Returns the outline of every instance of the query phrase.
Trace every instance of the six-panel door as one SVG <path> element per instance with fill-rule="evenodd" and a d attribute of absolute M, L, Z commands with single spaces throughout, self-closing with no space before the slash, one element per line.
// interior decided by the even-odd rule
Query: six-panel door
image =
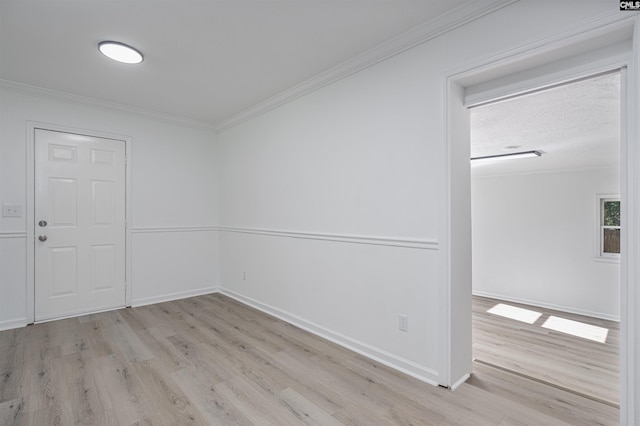
<path fill-rule="evenodd" d="M 76 315 L 125 306 L 125 142 L 121 141 L 46 130 L 35 129 L 35 321 Z"/>

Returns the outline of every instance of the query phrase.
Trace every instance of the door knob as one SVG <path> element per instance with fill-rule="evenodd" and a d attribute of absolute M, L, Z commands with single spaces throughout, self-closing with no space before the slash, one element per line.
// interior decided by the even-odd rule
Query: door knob
<path fill-rule="evenodd" d="M 38 223 L 40 227 L 45 227 L 47 226 L 47 222 L 44 220 L 40 220 L 42 221 L 38 221 L 40 222 Z"/>
<path fill-rule="evenodd" d="M 47 240 L 47 236 L 45 235 L 41 235 L 38 237 L 39 241 L 42 241 L 43 242 Z"/>

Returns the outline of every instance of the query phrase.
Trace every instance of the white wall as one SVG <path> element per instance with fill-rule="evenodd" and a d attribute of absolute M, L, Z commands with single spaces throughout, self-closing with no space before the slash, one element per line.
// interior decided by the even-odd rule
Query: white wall
<path fill-rule="evenodd" d="M 596 259 L 597 236 L 596 229 L 597 223 L 596 194 L 616 194 L 620 192 L 619 172 L 616 168 L 546 173 L 475 177 L 472 181 L 473 241 L 473 289 L 475 294 L 515 301 L 598 317 L 618 320 L 620 315 L 620 264 Z"/>
<path fill-rule="evenodd" d="M 586 2 L 578 8 L 557 1 L 544 7 L 538 2 L 519 2 L 325 87 L 220 134 L 222 154 L 221 226 L 234 229 L 222 233 L 222 285 L 229 293 L 255 305 L 399 367 L 428 381 L 447 383 L 439 356 L 444 326 L 439 303 L 445 290 L 443 275 L 448 254 L 439 249 L 438 239 L 447 235 L 443 228 L 443 164 L 448 161 L 443 148 L 445 76 L 455 69 L 566 30 L 572 24 L 609 10 L 606 2 Z M 419 240 L 421 247 L 371 246 L 343 241 L 351 235 L 363 239 Z M 397 331 L 398 313 L 409 314 L 409 333 Z M 470 365 L 470 358 L 459 362 L 468 369 Z M 318 240 L 332 234 L 335 241 Z"/>
<path fill-rule="evenodd" d="M 0 232 L 0 330 L 20 327 L 26 325 L 26 240 L 25 236 L 20 233 L 16 233 Z"/>
<path fill-rule="evenodd" d="M 132 141 L 132 262 L 132 278 L 128 279 L 132 287 L 134 305 L 217 290 L 218 284 L 218 156 L 214 130 L 169 120 L 55 96 L 2 84 L 0 88 L 0 202 L 23 205 L 23 217 L 0 219 L 0 329 L 24 325 L 28 322 L 26 292 L 27 281 L 26 264 L 26 211 L 28 204 L 26 197 L 26 139 L 27 120 L 80 129 L 129 136 Z"/>

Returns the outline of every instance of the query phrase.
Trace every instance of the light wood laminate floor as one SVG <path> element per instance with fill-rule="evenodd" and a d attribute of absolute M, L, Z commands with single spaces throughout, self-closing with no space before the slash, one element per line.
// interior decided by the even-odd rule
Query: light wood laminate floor
<path fill-rule="evenodd" d="M 502 368 L 554 386 L 562 387 L 618 407 L 620 399 L 619 394 L 620 379 L 619 368 L 619 354 L 620 336 L 619 323 L 537 307 L 487 298 L 473 296 L 473 352 L 476 363 L 484 363 Z M 606 340 L 601 342 L 543 327 L 550 318 L 569 320 L 569 324 L 578 326 L 580 332 L 582 325 L 598 327 L 594 331 L 607 331 Z M 499 303 L 541 315 L 531 324 L 487 312 Z"/>
<path fill-rule="evenodd" d="M 177 301 L 56 321 L 0 332 L 0 425 L 9 425 L 324 425 L 618 425 L 618 410 L 608 405 L 477 363 L 472 378 L 454 392 L 423 383 L 221 295 L 215 294 Z"/>

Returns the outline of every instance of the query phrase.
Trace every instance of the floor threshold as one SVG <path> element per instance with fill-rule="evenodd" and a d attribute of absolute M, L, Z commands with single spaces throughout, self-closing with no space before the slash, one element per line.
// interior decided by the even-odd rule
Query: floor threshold
<path fill-rule="evenodd" d="M 583 398 L 615 408 L 620 409 L 620 405 L 615 403 L 598 398 L 594 396 L 579 392 L 573 389 L 569 388 L 550 382 L 507 368 L 488 362 L 478 359 L 473 359 L 473 362 L 511 374 L 529 380 L 567 392 Z"/>

